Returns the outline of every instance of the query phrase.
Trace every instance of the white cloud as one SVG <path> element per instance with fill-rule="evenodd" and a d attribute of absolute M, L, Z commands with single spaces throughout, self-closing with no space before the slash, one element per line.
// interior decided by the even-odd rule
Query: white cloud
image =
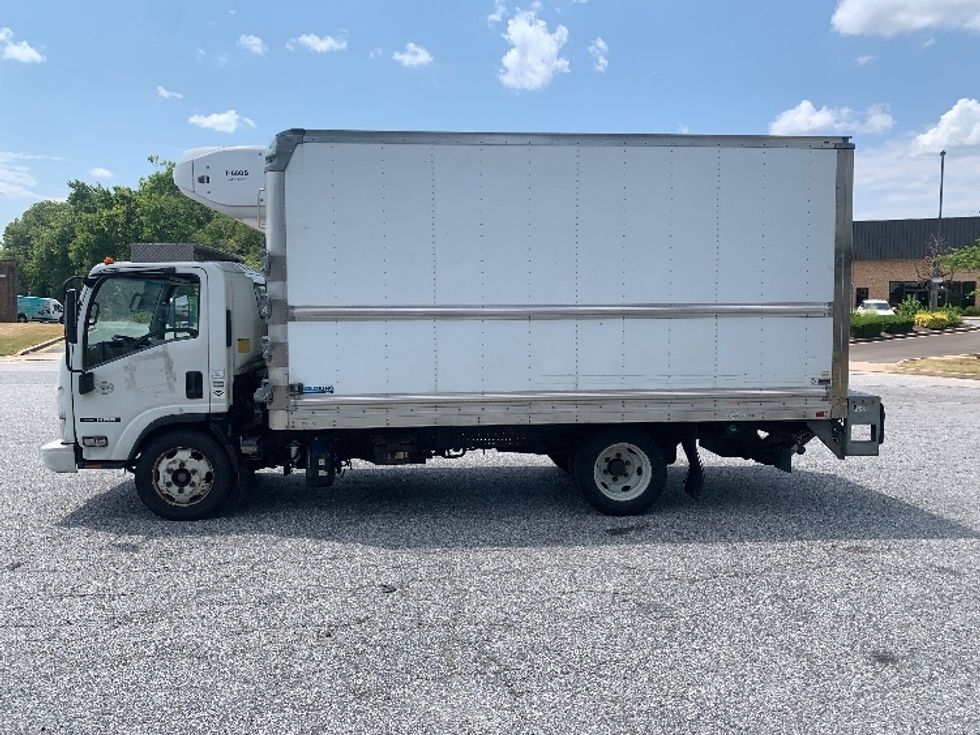
<path fill-rule="evenodd" d="M 113 172 L 103 167 L 94 167 L 88 170 L 88 175 L 92 178 L 101 180 L 113 178 Z"/>
<path fill-rule="evenodd" d="M 31 172 L 30 166 L 25 162 L 36 161 L 61 161 L 61 157 L 47 156 L 18 152 L 0 151 L 0 198 L 19 199 L 31 199 L 38 200 L 52 198 L 40 194 L 35 190 L 38 184 Z M 2 39 L 2 32 L 7 29 L 0 29 L 0 39 Z"/>
<path fill-rule="evenodd" d="M 864 66 L 874 62 L 879 58 L 875 55 L 869 54 L 864 54 L 866 55 L 861 55 L 855 58 L 855 63 L 859 66 Z"/>
<path fill-rule="evenodd" d="M 941 116 L 938 123 L 915 138 L 915 143 L 922 151 L 937 152 L 943 149 L 970 146 L 980 146 L 980 100 L 963 97 Z"/>
<path fill-rule="evenodd" d="M 588 51 L 594 62 L 594 68 L 597 72 L 604 73 L 608 67 L 608 55 L 609 49 L 608 45 L 601 37 L 597 37 L 588 47 Z"/>
<path fill-rule="evenodd" d="M 244 126 L 253 128 L 257 125 L 249 118 L 240 116 L 235 109 L 230 109 L 223 113 L 215 113 L 208 115 L 193 115 L 187 120 L 190 124 L 219 132 L 230 133 L 234 133 L 239 127 Z"/>
<path fill-rule="evenodd" d="M 17 155 L 0 152 L 0 198 L 21 199 L 37 199 L 41 198 L 34 190 L 37 185 L 37 181 L 32 175 L 29 167 L 21 163 L 15 163 Z"/>
<path fill-rule="evenodd" d="M 299 48 L 303 48 L 315 53 L 322 53 L 342 51 L 347 49 L 347 41 L 345 32 L 341 32 L 338 36 L 324 35 L 322 37 L 312 33 L 304 34 L 298 37 L 291 39 L 286 43 L 289 50 L 295 50 Z"/>
<path fill-rule="evenodd" d="M 883 146 L 874 148 L 858 148 L 855 157 L 855 219 L 913 218 L 935 217 L 938 210 L 938 199 L 940 164 L 938 154 L 921 152 L 915 143 L 906 139 L 890 141 Z M 980 152 L 975 147 L 965 149 L 955 155 L 947 155 L 944 188 L 944 216 L 975 216 L 980 209 L 977 194 L 980 189 Z"/>
<path fill-rule="evenodd" d="M 495 7 L 493 12 L 487 15 L 487 22 L 492 25 L 500 22 L 507 13 L 507 6 L 499 0 L 495 0 Z"/>
<path fill-rule="evenodd" d="M 195 57 L 198 61 L 203 61 L 211 58 L 219 67 L 223 67 L 228 63 L 230 59 L 228 54 L 224 52 L 218 53 L 211 53 L 202 48 L 197 48 L 194 53 Z"/>
<path fill-rule="evenodd" d="M 803 99 L 796 107 L 780 112 L 768 127 L 771 135 L 806 135 L 830 133 L 839 133 L 850 134 L 859 133 L 882 134 L 889 131 L 894 125 L 894 119 L 885 105 L 873 105 L 865 110 L 863 117 L 847 107 L 831 108 L 824 106 L 817 109 L 810 100 Z"/>
<path fill-rule="evenodd" d="M 393 59 L 405 67 L 412 67 L 427 66 L 433 61 L 433 57 L 428 50 L 412 42 L 407 43 L 404 51 L 400 52 L 397 51 L 392 54 Z"/>
<path fill-rule="evenodd" d="M 183 95 L 182 93 L 166 89 L 165 87 L 158 85 L 156 89 L 157 89 L 157 93 L 161 98 L 168 99 L 182 99 Z"/>
<path fill-rule="evenodd" d="M 384 50 L 379 47 L 371 50 L 368 55 L 369 59 L 373 59 L 384 55 Z"/>
<path fill-rule="evenodd" d="M 865 112 L 863 122 L 859 124 L 856 130 L 858 132 L 878 135 L 886 133 L 894 127 L 895 122 L 894 118 L 890 113 L 887 106 L 882 104 L 876 104 L 868 108 Z"/>
<path fill-rule="evenodd" d="M 522 90 L 535 90 L 547 87 L 556 73 L 568 73 L 570 68 L 569 61 L 559 55 L 568 38 L 568 30 L 564 25 L 558 25 L 554 32 L 550 32 L 546 23 L 537 17 L 537 11 L 540 6 L 536 4 L 531 10 L 518 12 L 508 22 L 505 38 L 512 46 L 502 58 L 503 68 L 497 76 L 506 87 Z"/>
<path fill-rule="evenodd" d="M 831 22 L 834 29 L 843 34 L 852 35 L 876 35 L 887 36 L 933 28 L 963 29 L 980 32 L 980 0 L 841 0 L 832 17 Z"/>
<path fill-rule="evenodd" d="M 939 150 L 949 150 L 946 157 L 944 214 L 950 216 L 976 215 L 980 207 L 980 134 L 980 101 L 965 98 L 958 101 L 931 126 L 918 135 L 894 138 L 877 147 L 857 149 L 855 157 L 855 218 L 893 218 L 933 217 L 937 214 L 940 164 Z"/>
<path fill-rule="evenodd" d="M 268 52 L 268 47 L 261 37 L 249 34 L 241 34 L 236 44 L 241 48 L 253 54 L 263 56 Z"/>
<path fill-rule="evenodd" d="M 39 63 L 45 61 L 45 56 L 26 41 L 13 42 L 13 32 L 10 28 L 4 27 L 0 27 L 0 60 L 6 60 L 24 63 Z"/>

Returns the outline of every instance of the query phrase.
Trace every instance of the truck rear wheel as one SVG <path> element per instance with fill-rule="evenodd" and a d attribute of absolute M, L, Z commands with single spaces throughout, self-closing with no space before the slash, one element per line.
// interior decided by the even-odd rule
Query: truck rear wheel
<path fill-rule="evenodd" d="M 615 430 L 611 429 L 598 432 L 586 439 L 575 454 L 573 464 L 573 476 L 589 503 L 602 512 L 611 515 L 632 515 L 642 513 L 661 495 L 666 483 L 666 462 L 659 446 L 651 437 L 641 430 L 629 429 Z"/>
<path fill-rule="evenodd" d="M 136 467 L 135 484 L 140 499 L 154 513 L 170 520 L 196 520 L 212 514 L 227 500 L 234 485 L 231 464 L 225 451 L 214 439 L 202 432 L 190 430 L 167 432 L 151 440 L 142 451 Z"/>

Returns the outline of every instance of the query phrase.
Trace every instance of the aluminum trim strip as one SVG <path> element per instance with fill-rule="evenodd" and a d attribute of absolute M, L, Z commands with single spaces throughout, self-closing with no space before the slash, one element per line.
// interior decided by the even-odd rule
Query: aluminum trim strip
<path fill-rule="evenodd" d="M 704 147 L 836 149 L 853 147 L 849 137 L 835 136 L 703 135 L 654 134 L 646 133 L 609 134 L 599 133 L 559 133 L 411 131 L 305 130 L 293 130 L 281 132 L 269 159 L 287 158 L 278 149 L 288 150 L 299 135 L 301 143 L 346 143 L 448 145 L 558 145 Z"/>
<path fill-rule="evenodd" d="M 516 305 L 470 306 L 457 305 L 433 306 L 290 306 L 288 320 L 295 322 L 374 320 L 464 319 L 484 320 L 489 319 L 513 320 L 518 319 L 606 319 L 625 318 L 658 319 L 728 317 L 780 317 L 827 318 L 833 315 L 833 304 L 820 302 L 815 303 L 763 304 L 646 304 L 624 305 Z"/>
<path fill-rule="evenodd" d="M 406 402 L 403 396 L 393 396 L 385 402 L 376 400 L 362 403 L 346 401 L 332 404 L 318 399 L 292 401 L 287 427 L 296 430 L 326 430 L 447 426 L 477 426 L 676 422 L 721 421 L 727 422 L 790 421 L 813 421 L 827 418 L 830 410 L 830 400 L 825 391 L 815 395 L 773 391 L 769 396 L 748 399 L 734 394 L 695 397 L 691 394 L 663 395 L 656 399 L 649 396 L 635 396 L 624 400 L 614 394 L 589 398 L 580 393 L 557 401 L 541 394 L 531 397 L 505 396 L 499 401 L 488 401 L 486 396 L 473 397 L 472 401 L 428 397 L 421 403 Z"/>
<path fill-rule="evenodd" d="M 837 154 L 836 195 L 836 212 L 834 254 L 835 285 L 833 311 L 833 341 L 831 375 L 833 401 L 832 418 L 846 418 L 848 410 L 850 310 L 852 295 L 852 280 L 851 276 L 853 236 L 853 188 L 854 150 L 839 150 Z"/>
<path fill-rule="evenodd" d="M 360 407 L 377 406 L 428 405 L 437 404 L 441 406 L 472 404 L 547 402 L 553 403 L 562 402 L 616 401 L 629 402 L 752 401 L 827 400 L 827 389 L 823 387 L 808 388 L 783 388 L 748 390 L 713 389 L 709 390 L 633 391 L 499 393 L 462 393 L 418 394 L 327 396 L 316 395 L 290 397 L 291 410 L 301 405 L 305 408 L 330 408 L 345 404 L 355 404 Z"/>

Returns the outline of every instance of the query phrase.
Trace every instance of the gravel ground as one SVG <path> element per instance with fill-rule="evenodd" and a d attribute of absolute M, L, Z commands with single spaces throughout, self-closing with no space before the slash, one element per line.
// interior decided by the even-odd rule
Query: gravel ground
<path fill-rule="evenodd" d="M 615 520 L 597 515 L 582 502 L 566 476 L 543 458 L 486 453 L 420 468 L 358 468 L 330 490 L 308 490 L 300 478 L 263 474 L 252 502 L 226 516 L 194 524 L 171 524 L 151 516 L 137 501 L 130 478 L 114 471 L 55 477 L 42 468 L 36 448 L 54 435 L 54 364 L 6 362 L 0 366 L 0 731 L 34 733 L 455 733 L 773 732 L 974 733 L 980 730 L 980 596 L 980 502 L 977 497 L 976 459 L 980 433 L 980 383 L 896 375 L 858 376 L 854 387 L 881 393 L 888 407 L 888 439 L 880 458 L 837 461 L 815 442 L 792 474 L 708 455 L 705 497 L 695 502 L 682 494 L 683 467 L 670 470 L 668 491 L 650 515 Z"/>

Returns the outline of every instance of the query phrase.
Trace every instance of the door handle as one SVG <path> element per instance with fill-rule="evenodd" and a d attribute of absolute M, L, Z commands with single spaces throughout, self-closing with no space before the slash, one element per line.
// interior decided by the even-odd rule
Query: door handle
<path fill-rule="evenodd" d="M 201 371 L 188 371 L 185 376 L 185 394 L 188 399 L 199 399 L 203 397 L 203 375 Z"/>

